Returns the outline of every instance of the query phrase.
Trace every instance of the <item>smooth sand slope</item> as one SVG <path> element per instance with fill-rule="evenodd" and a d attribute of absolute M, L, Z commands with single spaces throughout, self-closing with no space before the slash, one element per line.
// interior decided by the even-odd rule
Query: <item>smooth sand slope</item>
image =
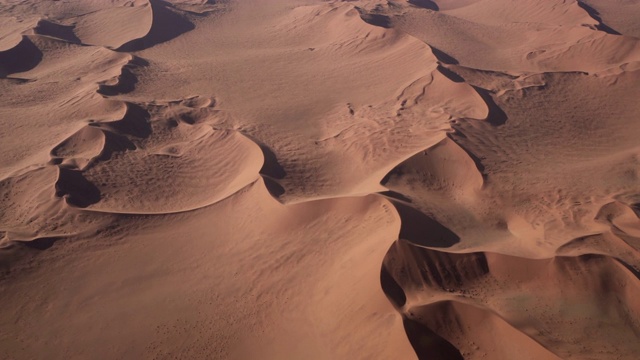
<path fill-rule="evenodd" d="M 130 0 L 0 0 L 0 247 L 0 348 L 7 359 L 490 359 L 636 359 L 640 353 L 640 95 L 640 0 L 342 0 Z"/>

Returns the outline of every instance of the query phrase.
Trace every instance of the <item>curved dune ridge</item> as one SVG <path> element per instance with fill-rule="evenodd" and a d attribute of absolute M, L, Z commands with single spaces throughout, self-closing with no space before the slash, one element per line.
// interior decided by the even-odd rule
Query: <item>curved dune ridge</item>
<path fill-rule="evenodd" d="M 129 104 L 124 119 L 109 123 L 91 123 L 92 127 L 103 129 L 108 134 L 100 155 L 83 174 L 90 183 L 96 184 L 96 191 L 100 193 L 99 203 L 90 205 L 89 209 L 111 212 L 144 213 L 166 213 L 190 210 L 215 203 L 255 181 L 263 162 L 262 152 L 257 145 L 233 130 L 219 129 L 207 123 L 216 120 L 213 113 L 202 108 L 193 109 L 181 104 L 169 105 L 167 109 L 157 103 L 152 106 L 153 116 L 141 107 Z M 167 180 L 153 184 L 159 174 Z M 182 103 L 199 105 L 192 99 Z M 223 158 L 218 154 L 230 154 Z"/>
<path fill-rule="evenodd" d="M 0 342 L 8 358 L 103 358 L 344 359 L 635 359 L 640 351 L 640 172 L 639 122 L 640 38 L 635 21 L 639 1 L 486 0 L 296 1 L 174 0 L 60 1 L 0 0 L 0 18 L 8 25 L 0 31 L 0 147 L 0 287 L 3 293 Z"/>

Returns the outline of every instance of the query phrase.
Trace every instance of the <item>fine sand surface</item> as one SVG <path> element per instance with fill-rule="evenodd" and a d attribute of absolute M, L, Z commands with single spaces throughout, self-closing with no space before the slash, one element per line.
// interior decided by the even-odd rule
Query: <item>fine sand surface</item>
<path fill-rule="evenodd" d="M 640 353 L 640 0 L 0 0 L 0 359 L 340 359 L 637 360 Z"/>

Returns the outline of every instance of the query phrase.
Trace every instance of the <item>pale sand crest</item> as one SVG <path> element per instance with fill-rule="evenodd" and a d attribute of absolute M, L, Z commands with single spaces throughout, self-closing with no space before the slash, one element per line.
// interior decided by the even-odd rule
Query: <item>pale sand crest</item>
<path fill-rule="evenodd" d="M 637 359 L 640 352 L 640 102 L 640 1 L 636 0 L 217 0 L 0 0 L 0 236 L 0 347 L 6 359 L 507 359 Z"/>

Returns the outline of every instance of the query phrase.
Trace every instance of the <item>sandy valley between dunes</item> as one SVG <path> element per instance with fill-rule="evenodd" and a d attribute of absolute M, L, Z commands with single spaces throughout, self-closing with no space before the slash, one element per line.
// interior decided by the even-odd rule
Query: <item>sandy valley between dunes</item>
<path fill-rule="evenodd" d="M 0 359 L 338 359 L 637 360 L 640 353 L 640 0 L 0 0 Z"/>

